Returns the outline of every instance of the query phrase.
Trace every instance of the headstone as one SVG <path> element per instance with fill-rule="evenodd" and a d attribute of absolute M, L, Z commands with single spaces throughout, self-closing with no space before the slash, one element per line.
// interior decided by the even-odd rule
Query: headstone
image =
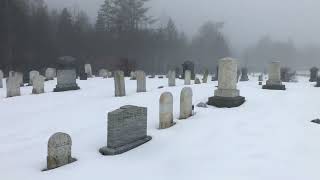
<path fill-rule="evenodd" d="M 260 74 L 258 78 L 258 81 L 263 81 L 263 74 Z"/>
<path fill-rule="evenodd" d="M 185 73 L 188 69 L 190 71 L 191 75 L 191 79 L 193 80 L 195 79 L 195 75 L 194 64 L 192 61 L 186 61 L 182 64 L 183 70 L 183 78 L 185 78 Z"/>
<path fill-rule="evenodd" d="M 137 71 L 135 72 L 137 81 L 137 90 L 138 94 L 140 92 L 146 92 L 146 74 L 142 71 L 138 70 L 140 71 Z"/>
<path fill-rule="evenodd" d="M 44 93 L 44 85 L 45 77 L 44 77 L 40 75 L 36 76 L 33 79 L 33 87 L 32 94 L 39 94 Z"/>
<path fill-rule="evenodd" d="M 33 70 L 34 71 L 30 71 L 29 74 L 29 85 L 32 86 L 33 84 L 33 78 L 40 75 L 41 74 L 37 71 Z"/>
<path fill-rule="evenodd" d="M 108 71 L 105 69 L 100 69 L 99 72 L 99 77 L 106 78 L 108 78 Z"/>
<path fill-rule="evenodd" d="M 76 159 L 72 157 L 71 151 L 72 143 L 71 137 L 67 134 L 59 132 L 60 133 L 56 133 L 49 138 L 48 145 L 47 165 L 47 169 L 45 170 L 49 170 L 57 168 L 71 163 L 75 161 L 76 161 Z"/>
<path fill-rule="evenodd" d="M 107 146 L 100 148 L 99 152 L 103 155 L 116 155 L 121 154 L 139 146 L 153 139 L 149 136 L 147 136 L 147 108 L 143 107 L 132 106 L 128 105 L 129 106 L 124 106 L 114 111 L 108 113 L 108 128 Z"/>
<path fill-rule="evenodd" d="M 2 70 L 0 70 L 0 78 L 3 79 L 4 78 L 4 74 Z"/>
<path fill-rule="evenodd" d="M 168 83 L 169 87 L 177 86 L 176 85 L 176 75 L 175 71 L 171 70 L 168 72 Z"/>
<path fill-rule="evenodd" d="M 192 90 L 190 87 L 184 87 L 181 92 L 180 97 L 180 119 L 186 119 L 192 116 L 192 99 L 193 95 Z"/>
<path fill-rule="evenodd" d="M 320 70 L 316 67 L 312 67 L 310 70 L 310 80 L 308 81 L 312 82 L 316 82 L 318 75 L 318 71 Z"/>
<path fill-rule="evenodd" d="M 126 96 L 125 85 L 124 76 L 124 72 L 122 71 L 116 71 L 114 72 L 114 76 L 115 92 L 115 96 L 118 97 Z"/>
<path fill-rule="evenodd" d="M 195 80 L 195 84 L 201 84 L 201 82 L 199 78 L 196 78 Z"/>
<path fill-rule="evenodd" d="M 0 77 L 0 88 L 3 88 L 3 79 L 4 78 Z"/>
<path fill-rule="evenodd" d="M 133 72 L 133 70 L 130 74 L 130 80 L 136 80 L 136 72 Z"/>
<path fill-rule="evenodd" d="M 242 68 L 241 69 L 241 76 L 240 81 L 249 81 L 248 73 L 248 69 L 244 67 Z"/>
<path fill-rule="evenodd" d="M 214 96 L 209 98 L 208 105 L 210 105 L 215 106 L 220 108 L 225 107 L 231 108 L 232 107 L 237 107 L 241 105 L 245 102 L 245 98 L 241 96 L 240 97 L 240 92 L 237 88 L 237 62 L 235 59 L 229 58 L 224 58 L 219 61 L 219 73 L 218 88 L 219 89 L 215 90 Z"/>
<path fill-rule="evenodd" d="M 79 75 L 79 79 L 82 80 L 88 80 L 88 74 L 84 71 L 80 71 Z"/>
<path fill-rule="evenodd" d="M 21 94 L 20 89 L 20 85 L 19 80 L 17 76 L 9 76 L 6 80 L 7 97 L 9 97 L 20 96 Z"/>
<path fill-rule="evenodd" d="M 159 105 L 159 118 L 160 120 L 159 129 L 164 129 L 169 128 L 174 125 L 173 118 L 173 97 L 171 93 L 169 92 L 165 92 L 160 96 Z"/>
<path fill-rule="evenodd" d="M 184 85 L 190 85 L 191 83 L 191 71 L 190 70 L 186 70 L 184 73 L 184 77 L 185 81 L 184 80 Z"/>
<path fill-rule="evenodd" d="M 290 82 L 291 77 L 289 76 L 291 76 L 290 73 L 290 68 L 286 67 L 284 67 L 280 69 L 281 79 L 282 82 Z"/>
<path fill-rule="evenodd" d="M 204 108 L 208 108 L 206 103 L 201 102 L 197 104 L 197 107 Z"/>
<path fill-rule="evenodd" d="M 92 78 L 93 75 L 92 70 L 91 64 L 86 64 L 84 65 L 85 73 L 86 73 L 88 78 Z"/>
<path fill-rule="evenodd" d="M 47 80 L 54 80 L 54 79 L 56 76 L 56 69 L 54 68 L 47 68 L 45 72 L 46 81 Z"/>
<path fill-rule="evenodd" d="M 320 76 L 317 77 L 317 82 L 315 86 L 316 87 L 320 87 Z"/>
<path fill-rule="evenodd" d="M 282 85 L 280 70 L 280 62 L 272 62 L 269 67 L 269 77 L 266 83 L 267 84 L 262 87 L 263 89 L 278 90 L 286 90 L 285 85 Z"/>
<path fill-rule="evenodd" d="M 23 77 L 23 73 L 21 72 L 15 72 L 15 76 L 17 77 L 19 85 L 22 87 L 24 86 Z"/>
<path fill-rule="evenodd" d="M 54 88 L 54 92 L 59 92 L 63 91 L 76 90 L 80 89 L 76 82 L 77 75 L 75 65 L 75 58 L 68 56 L 63 56 L 65 57 L 60 57 L 58 61 L 57 62 L 57 68 L 58 66 L 57 73 L 57 84 L 55 90 Z"/>
<path fill-rule="evenodd" d="M 208 79 L 209 71 L 206 69 L 204 73 L 202 81 L 203 83 L 207 83 Z"/>

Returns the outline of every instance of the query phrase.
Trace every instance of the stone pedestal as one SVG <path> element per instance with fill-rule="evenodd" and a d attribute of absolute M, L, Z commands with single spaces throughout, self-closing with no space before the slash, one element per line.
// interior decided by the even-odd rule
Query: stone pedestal
<path fill-rule="evenodd" d="M 235 59 L 229 58 L 224 58 L 219 61 L 219 72 L 218 89 L 214 91 L 216 92 L 214 96 L 209 98 L 208 102 L 208 106 L 209 105 L 215 106 L 221 108 L 225 107 L 229 108 L 233 107 L 237 107 L 241 105 L 245 102 L 245 98 L 241 96 L 240 97 L 240 92 L 237 88 L 237 62 Z"/>
<path fill-rule="evenodd" d="M 269 77 L 266 83 L 267 84 L 262 87 L 263 89 L 276 90 L 286 90 L 285 85 L 282 84 L 281 78 L 281 74 L 280 70 L 281 68 L 280 66 L 280 62 L 272 62 L 269 67 Z"/>
<path fill-rule="evenodd" d="M 59 58 L 58 63 L 57 61 L 58 66 L 57 75 L 57 84 L 55 90 L 54 88 L 54 92 L 60 92 L 62 91 L 77 90 L 81 88 L 77 85 L 76 80 L 77 77 L 75 65 L 75 59 L 72 57 L 70 57 L 66 56 L 68 57 L 63 57 Z"/>

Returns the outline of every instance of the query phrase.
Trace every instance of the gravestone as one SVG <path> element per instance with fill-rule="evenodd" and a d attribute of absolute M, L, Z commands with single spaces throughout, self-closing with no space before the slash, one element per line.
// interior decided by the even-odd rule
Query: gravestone
<path fill-rule="evenodd" d="M 201 82 L 199 78 L 196 78 L 195 80 L 195 84 L 201 84 Z"/>
<path fill-rule="evenodd" d="M 67 134 L 59 132 L 60 133 L 56 133 L 49 138 L 48 145 L 47 165 L 47 169 L 45 170 L 49 170 L 57 168 L 71 163 L 75 161 L 76 161 L 76 159 L 72 157 L 71 151 L 72 143 L 71 137 Z"/>
<path fill-rule="evenodd" d="M 114 76 L 115 92 L 115 96 L 117 97 L 121 97 L 126 96 L 125 85 L 124 76 L 124 72 L 122 71 L 116 71 L 114 72 Z"/>
<path fill-rule="evenodd" d="M 47 81 L 50 80 L 54 80 L 54 79 L 56 76 L 56 69 L 54 68 L 47 68 L 45 72 L 45 76 Z"/>
<path fill-rule="evenodd" d="M 137 81 L 137 90 L 138 94 L 140 92 L 146 92 L 146 74 L 142 71 L 139 70 L 135 72 Z"/>
<path fill-rule="evenodd" d="M 195 75 L 194 64 L 192 61 L 186 61 L 182 64 L 183 70 L 183 78 L 185 78 L 185 74 L 187 70 L 189 70 L 191 74 L 191 79 L 193 80 L 195 79 Z"/>
<path fill-rule="evenodd" d="M 202 81 L 203 83 L 207 83 L 208 79 L 209 71 L 206 69 L 204 73 Z"/>
<path fill-rule="evenodd" d="M 133 72 L 133 70 L 130 74 L 130 80 L 136 80 L 136 72 Z"/>
<path fill-rule="evenodd" d="M 153 139 L 149 136 L 147 136 L 147 108 L 128 105 L 129 106 L 124 106 L 114 111 L 108 113 L 108 117 L 107 146 L 100 148 L 99 152 L 103 155 L 116 155 L 121 154 L 139 146 Z"/>
<path fill-rule="evenodd" d="M 88 78 L 92 78 L 93 76 L 91 64 L 85 64 L 84 67 L 85 73 L 86 73 Z"/>
<path fill-rule="evenodd" d="M 3 88 L 3 77 L 0 77 L 0 88 Z"/>
<path fill-rule="evenodd" d="M 60 57 L 58 61 L 57 62 L 57 84 L 55 90 L 54 88 L 54 92 L 59 92 L 63 91 L 76 90 L 80 89 L 76 82 L 77 75 L 75 65 L 75 58 L 68 56 L 63 56 L 65 57 Z"/>
<path fill-rule="evenodd" d="M 85 71 L 81 70 L 79 74 L 79 79 L 82 80 L 88 80 L 88 75 Z"/>
<path fill-rule="evenodd" d="M 263 81 L 263 74 L 260 74 L 258 78 L 258 81 Z"/>
<path fill-rule="evenodd" d="M 177 86 L 176 85 L 176 75 L 175 71 L 171 70 L 169 70 L 168 75 L 168 83 L 169 87 Z"/>
<path fill-rule="evenodd" d="M 215 90 L 214 96 L 209 98 L 208 105 L 216 106 L 217 107 L 221 108 L 225 107 L 229 108 L 233 107 L 237 107 L 241 105 L 245 102 L 245 98 L 241 96 L 240 97 L 240 92 L 237 88 L 237 62 L 235 59 L 229 58 L 224 58 L 219 61 L 219 73 L 218 88 L 219 89 Z"/>
<path fill-rule="evenodd" d="M 317 77 L 317 82 L 315 86 L 316 87 L 320 87 L 320 76 Z"/>
<path fill-rule="evenodd" d="M 33 85 L 32 94 L 39 94 L 44 93 L 44 85 L 45 77 L 41 76 L 43 75 L 40 75 L 33 77 Z"/>
<path fill-rule="evenodd" d="M 16 76 L 18 80 L 19 85 L 22 87 L 24 86 L 23 75 L 23 73 L 21 72 L 15 72 L 15 75 L 13 76 Z"/>
<path fill-rule="evenodd" d="M 3 79 L 4 78 L 4 74 L 2 70 L 0 70 L 0 78 Z"/>
<path fill-rule="evenodd" d="M 282 85 L 280 70 L 280 62 L 272 62 L 269 67 L 269 77 L 266 83 L 267 84 L 262 87 L 263 89 L 278 90 L 286 90 L 285 85 Z"/>
<path fill-rule="evenodd" d="M 180 97 L 180 119 L 186 119 L 192 116 L 192 99 L 193 95 L 192 90 L 190 87 L 184 87 L 181 92 Z"/>
<path fill-rule="evenodd" d="M 110 70 L 108 73 L 108 78 L 112 78 L 113 76 L 113 74 Z"/>
<path fill-rule="evenodd" d="M 190 85 L 191 83 L 191 71 L 190 70 L 186 70 L 184 73 L 184 78 L 185 82 L 184 80 L 184 85 Z"/>
<path fill-rule="evenodd" d="M 33 84 L 33 78 L 40 75 L 41 74 L 37 71 L 33 70 L 34 71 L 30 71 L 29 74 L 29 85 L 32 86 Z"/>
<path fill-rule="evenodd" d="M 165 92 L 160 96 L 159 105 L 159 121 L 160 119 L 159 129 L 164 129 L 169 128 L 175 124 L 173 121 L 173 97 L 171 93 L 169 92 Z"/>
<path fill-rule="evenodd" d="M 240 81 L 249 81 L 248 73 L 248 69 L 244 67 L 242 68 L 241 69 L 241 76 Z"/>
<path fill-rule="evenodd" d="M 100 69 L 98 75 L 100 77 L 104 78 L 108 78 L 108 71 L 105 69 Z"/>
<path fill-rule="evenodd" d="M 312 67 L 310 70 L 310 80 L 308 81 L 312 82 L 316 82 L 318 75 L 318 71 L 320 70 L 316 67 Z"/>
<path fill-rule="evenodd" d="M 290 72 L 290 68 L 286 67 L 284 67 L 280 69 L 281 79 L 282 82 L 290 82 L 291 76 Z"/>
<path fill-rule="evenodd" d="M 17 76 L 9 76 L 6 80 L 7 97 L 9 97 L 20 96 L 21 94 L 20 89 L 20 85 L 19 80 Z"/>

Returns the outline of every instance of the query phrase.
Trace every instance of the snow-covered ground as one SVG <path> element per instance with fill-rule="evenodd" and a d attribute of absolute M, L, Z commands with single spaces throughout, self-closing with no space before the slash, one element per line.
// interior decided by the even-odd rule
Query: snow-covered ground
<path fill-rule="evenodd" d="M 207 109 L 195 108 L 196 116 L 183 121 L 177 120 L 179 112 L 179 98 L 181 89 L 184 87 L 182 79 L 177 81 L 178 87 L 166 87 L 162 89 L 156 89 L 162 85 L 167 86 L 167 79 L 147 79 L 147 93 L 135 93 L 137 82 L 126 79 L 127 97 L 115 98 L 113 79 L 92 78 L 87 81 L 77 81 L 82 90 L 57 93 L 52 92 L 55 85 L 55 81 L 46 82 L 46 94 L 36 95 L 31 95 L 31 87 L 22 87 L 22 97 L 5 98 L 6 93 L 4 88 L 0 90 L 0 180 L 95 180 L 99 179 L 122 180 L 132 179 L 143 180 L 246 180 L 320 180 L 320 175 L 318 171 L 320 162 L 320 125 L 310 123 L 310 120 L 320 117 L 320 88 L 316 88 L 303 77 L 299 77 L 299 83 L 286 83 L 287 91 L 278 91 L 262 90 L 257 81 L 257 76 L 248 82 L 239 82 L 238 87 L 247 100 L 245 104 L 238 108 L 222 109 L 211 107 Z M 107 143 L 107 113 L 127 104 L 148 107 L 148 134 L 153 137 L 152 141 L 124 154 L 116 156 L 103 156 L 99 154 L 98 149 Z M 72 151 L 73 155 L 78 161 L 51 171 L 41 172 L 46 166 L 47 144 L 48 139 L 54 132 L 65 132 L 71 135 L 73 142 Z M 159 94 L 166 91 L 172 92 L 174 96 L 174 112 L 177 124 L 170 129 L 158 130 Z M 208 97 L 212 96 L 217 82 L 211 82 L 207 84 L 191 85 L 194 94 L 193 103 L 206 102 Z"/>

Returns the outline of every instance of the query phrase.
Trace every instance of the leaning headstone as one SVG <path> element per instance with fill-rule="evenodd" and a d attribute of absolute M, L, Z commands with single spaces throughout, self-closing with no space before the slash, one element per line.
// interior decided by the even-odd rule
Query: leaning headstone
<path fill-rule="evenodd" d="M 220 108 L 225 107 L 231 108 L 232 107 L 237 107 L 241 105 L 245 102 L 245 98 L 241 96 L 240 97 L 240 92 L 237 88 L 237 62 L 235 59 L 229 58 L 224 58 L 219 61 L 219 73 L 218 88 L 219 89 L 215 90 L 214 96 L 209 98 L 208 105 L 210 105 L 215 106 Z"/>
<path fill-rule="evenodd" d="M 184 85 L 190 85 L 191 83 L 191 71 L 187 70 L 184 72 Z"/>
<path fill-rule="evenodd" d="M 133 72 L 133 70 L 130 74 L 130 80 L 136 80 L 136 72 Z"/>
<path fill-rule="evenodd" d="M 47 81 L 49 80 L 53 80 L 56 76 L 56 69 L 54 68 L 47 68 L 45 72 L 45 77 Z"/>
<path fill-rule="evenodd" d="M 100 69 L 98 75 L 100 77 L 104 78 L 108 78 L 108 71 L 105 69 Z"/>
<path fill-rule="evenodd" d="M 249 81 L 248 73 L 248 69 L 244 67 L 242 68 L 241 69 L 241 76 L 240 81 Z"/>
<path fill-rule="evenodd" d="M 180 96 L 180 119 L 186 119 L 192 116 L 192 99 L 193 95 L 192 90 L 190 87 L 186 87 L 182 89 Z"/>
<path fill-rule="evenodd" d="M 146 74 L 142 71 L 138 70 L 140 71 L 137 71 L 135 72 L 137 81 L 137 90 L 138 94 L 140 92 L 146 92 Z"/>
<path fill-rule="evenodd" d="M 32 86 L 33 84 L 33 78 L 40 75 L 41 74 L 37 71 L 33 71 L 35 70 L 29 72 L 29 85 Z"/>
<path fill-rule="evenodd" d="M 125 85 L 124 76 L 124 72 L 122 71 L 116 71 L 114 72 L 114 76 L 115 92 L 115 96 L 117 97 L 121 97 L 126 96 Z"/>
<path fill-rule="evenodd" d="M 169 92 L 165 92 L 160 96 L 159 105 L 159 121 L 160 119 L 159 129 L 165 129 L 170 127 L 174 125 L 175 124 L 173 121 L 173 97 L 171 93 Z"/>
<path fill-rule="evenodd" d="M 72 143 L 71 137 L 67 134 L 59 132 L 60 133 L 56 133 L 49 138 L 48 145 L 47 165 L 47 169 L 45 170 L 49 170 L 57 168 L 71 163 L 75 161 L 76 161 L 76 159 L 72 157 L 71 151 Z"/>
<path fill-rule="evenodd" d="M 124 106 L 114 111 L 108 113 L 108 117 L 107 146 L 100 148 L 99 152 L 103 155 L 116 155 L 121 154 L 139 146 L 153 139 L 149 136 L 147 136 L 147 108 L 143 107 L 132 106 L 128 105 L 129 106 Z"/>
<path fill-rule="evenodd" d="M 168 72 L 168 83 L 169 87 L 177 86 L 176 85 L 176 75 L 175 71 L 171 70 Z"/>
<path fill-rule="evenodd" d="M 202 81 L 203 83 L 207 83 L 208 79 L 209 71 L 206 69 L 204 73 Z"/>
<path fill-rule="evenodd" d="M 92 78 L 93 75 L 92 70 L 91 64 L 86 64 L 84 65 L 85 73 L 86 73 L 88 78 Z"/>
<path fill-rule="evenodd" d="M 191 79 L 193 80 L 195 79 L 195 75 L 194 64 L 192 61 L 186 61 L 182 64 L 183 70 L 183 78 L 185 78 L 185 74 L 187 70 L 189 70 L 191 74 Z"/>
<path fill-rule="evenodd" d="M 17 76 L 9 76 L 6 80 L 7 97 L 9 97 L 20 96 L 21 94 L 20 89 L 20 85 L 19 80 Z"/>
<path fill-rule="evenodd" d="M 201 84 L 201 82 L 199 78 L 196 78 L 195 80 L 195 84 Z"/>
<path fill-rule="evenodd" d="M 44 93 L 44 85 L 45 77 L 41 76 L 43 75 L 39 75 L 33 78 L 33 87 L 32 94 L 39 94 Z"/>
<path fill-rule="evenodd" d="M 308 81 L 312 82 L 316 82 L 318 75 L 318 71 L 320 70 L 316 67 L 312 67 L 310 70 L 310 80 Z"/>
<path fill-rule="evenodd" d="M 76 82 L 77 74 L 76 75 L 75 60 L 76 62 L 75 58 L 68 56 L 64 56 L 66 57 L 61 57 L 57 62 L 58 69 L 57 72 L 57 84 L 55 90 L 54 88 L 54 92 L 59 92 L 63 91 L 76 90 L 80 89 Z"/>
<path fill-rule="evenodd" d="M 278 90 L 286 90 L 285 85 L 282 84 L 280 70 L 280 62 L 272 62 L 269 67 L 269 77 L 266 83 L 267 84 L 262 87 L 263 89 Z"/>

